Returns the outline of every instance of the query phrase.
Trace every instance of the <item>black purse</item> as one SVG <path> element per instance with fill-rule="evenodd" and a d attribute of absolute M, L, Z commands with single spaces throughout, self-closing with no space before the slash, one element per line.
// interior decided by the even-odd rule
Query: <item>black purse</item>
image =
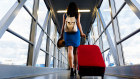
<path fill-rule="evenodd" d="M 57 42 L 57 46 L 58 48 L 65 47 L 65 42 L 63 38 L 59 38 Z"/>

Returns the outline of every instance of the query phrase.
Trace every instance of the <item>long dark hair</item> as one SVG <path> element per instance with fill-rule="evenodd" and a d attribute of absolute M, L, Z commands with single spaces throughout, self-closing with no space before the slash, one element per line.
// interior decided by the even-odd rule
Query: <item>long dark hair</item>
<path fill-rule="evenodd" d="M 67 10 L 67 15 L 69 15 L 71 17 L 75 16 L 76 20 L 78 17 L 78 8 L 75 2 L 70 2 L 68 7 Z"/>

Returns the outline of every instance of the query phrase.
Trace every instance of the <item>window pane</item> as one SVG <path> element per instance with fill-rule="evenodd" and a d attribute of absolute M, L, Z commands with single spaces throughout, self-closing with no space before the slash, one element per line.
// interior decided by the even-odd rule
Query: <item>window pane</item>
<path fill-rule="evenodd" d="M 53 56 L 54 50 L 54 45 L 50 40 L 49 52 L 49 54 Z"/>
<path fill-rule="evenodd" d="M 140 45 L 140 33 L 137 34 L 128 39 L 122 43 L 123 47 L 125 62 L 125 64 L 128 65 L 140 64 L 139 59 L 140 61 L 140 49 L 139 51 Z"/>
<path fill-rule="evenodd" d="M 6 31 L 0 40 L 0 64 L 4 64 L 15 65 L 24 65 L 25 66 L 26 65 L 27 57 L 28 47 L 28 43 L 27 43 L 15 36 L 7 32 Z"/>
<path fill-rule="evenodd" d="M 45 56 L 46 54 L 40 50 L 39 53 L 36 66 L 39 67 L 45 67 Z"/>
<path fill-rule="evenodd" d="M 137 17 L 132 11 L 129 7 L 130 6 L 126 5 L 119 14 L 118 17 L 119 25 L 120 27 L 121 39 L 125 37 L 136 30 L 140 28 L 140 21 Z"/>
<path fill-rule="evenodd" d="M 94 42 L 94 36 L 92 30 L 91 30 L 88 36 L 89 43 L 91 46 Z M 92 27 L 91 29 L 93 29 Z"/>
<path fill-rule="evenodd" d="M 33 5 L 34 1 L 33 3 L 34 0 L 26 0 L 25 5 L 29 10 L 32 14 L 33 9 Z"/>
<path fill-rule="evenodd" d="M 114 35 L 112 27 L 112 24 L 110 24 L 110 25 L 107 29 L 110 35 L 112 41 L 115 47 Z"/>
<path fill-rule="evenodd" d="M 139 4 L 140 4 L 140 0 L 136 0 Z"/>
<path fill-rule="evenodd" d="M 51 27 L 50 25 L 51 29 L 50 34 L 51 41 L 50 41 L 50 45 L 49 49 L 50 47 L 49 52 L 52 56 L 54 52 L 54 43 L 53 43 L 51 42 L 54 41 L 52 42 L 54 42 L 55 35 L 55 28 L 56 28 L 51 18 Z"/>
<path fill-rule="evenodd" d="M 44 2 L 44 0 L 40 0 L 39 3 L 38 18 L 38 22 L 43 26 L 44 21 L 46 17 L 47 11 L 48 11 L 46 6 Z"/>
<path fill-rule="evenodd" d="M 108 47 L 109 49 L 108 40 L 107 42 L 107 37 L 106 37 L 104 32 L 102 36 L 103 42 L 103 48 L 105 51 Z"/>
<path fill-rule="evenodd" d="M 118 11 L 121 6 L 124 2 L 126 0 L 115 0 L 115 3 L 117 11 Z"/>
<path fill-rule="evenodd" d="M 17 0 L 0 0 L 0 21 L 8 11 L 14 4 L 16 1 L 18 4 Z"/>
<path fill-rule="evenodd" d="M 53 57 L 51 57 L 50 62 L 50 63 L 49 67 L 52 68 L 53 68 Z"/>
<path fill-rule="evenodd" d="M 10 25 L 9 28 L 17 33 L 22 36 L 29 40 L 30 31 L 31 21 L 31 17 L 30 16 L 24 8 L 22 8 L 16 17 Z"/>
<path fill-rule="evenodd" d="M 105 52 L 104 51 L 105 63 L 107 67 L 111 66 L 109 67 L 115 66 L 115 63 L 112 55 L 109 50 Z"/>
<path fill-rule="evenodd" d="M 97 46 L 99 46 L 99 39 L 96 43 Z"/>
<path fill-rule="evenodd" d="M 37 28 L 36 37 L 36 45 L 37 43 L 37 42 L 39 38 L 40 34 L 42 30 L 37 24 Z"/>
<path fill-rule="evenodd" d="M 108 0 L 103 0 L 102 4 L 100 9 L 103 16 L 103 18 L 106 24 L 107 25 L 111 19 L 110 11 L 111 11 L 109 7 L 109 3 Z"/>
<path fill-rule="evenodd" d="M 54 36 L 56 28 L 54 23 L 53 22 L 52 18 L 51 20 L 51 27 L 50 36 L 53 41 L 54 41 L 55 36 L 54 38 Z"/>
<path fill-rule="evenodd" d="M 96 19 L 93 25 L 94 35 L 95 40 L 99 37 L 98 34 L 97 24 L 97 20 Z"/>
<path fill-rule="evenodd" d="M 46 45 L 47 37 L 45 33 L 42 40 L 41 48 L 44 50 L 46 50 Z"/>

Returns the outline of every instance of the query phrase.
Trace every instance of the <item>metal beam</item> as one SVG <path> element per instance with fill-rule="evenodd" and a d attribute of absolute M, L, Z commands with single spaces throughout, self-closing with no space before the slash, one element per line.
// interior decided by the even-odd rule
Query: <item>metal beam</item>
<path fill-rule="evenodd" d="M 0 23 L 0 39 L 2 37 L 5 32 L 8 28 L 9 26 L 12 22 L 19 12 L 20 10 L 23 6 L 26 1 L 27 0 L 21 0 L 19 3 L 18 1 L 16 2 L 15 3 L 5 15 L 1 20 Z"/>
<path fill-rule="evenodd" d="M 27 40 L 27 39 L 20 35 L 8 28 L 7 31 L 12 34 L 18 37 L 28 43 L 32 45 L 35 45 L 33 43 Z"/>
<path fill-rule="evenodd" d="M 138 29 L 127 36 L 125 37 L 121 40 L 117 42 L 117 45 L 131 37 L 140 32 L 140 28 Z"/>
<path fill-rule="evenodd" d="M 125 2 L 129 5 L 130 9 L 134 12 L 136 16 L 140 19 L 140 4 L 135 0 L 125 0 Z"/>
<path fill-rule="evenodd" d="M 102 34 L 101 33 L 101 24 L 99 16 L 98 16 L 96 12 L 97 23 L 98 35 Z M 99 39 L 99 46 L 102 53 L 104 49 L 103 48 L 103 41 L 101 36 Z M 104 59 L 105 60 L 104 54 L 102 54 Z"/>
<path fill-rule="evenodd" d="M 93 26 L 92 24 L 91 30 L 93 34 L 93 40 L 95 43 L 95 35 Z"/>
<path fill-rule="evenodd" d="M 97 23 L 98 35 L 102 34 L 101 33 L 101 24 L 98 14 L 97 17 Z M 99 46 L 102 53 L 103 51 L 103 44 L 102 37 L 100 37 L 99 40 Z"/>
<path fill-rule="evenodd" d="M 46 15 L 45 22 L 44 20 L 43 26 L 43 30 L 41 30 L 41 32 L 39 36 L 39 38 L 37 42 L 37 44 L 34 50 L 33 62 L 33 66 L 37 65 L 36 64 L 39 52 L 43 39 L 44 33 L 44 29 L 45 31 L 48 23 L 48 21 L 50 17 L 50 11 L 48 11 Z"/>
<path fill-rule="evenodd" d="M 119 63 L 118 55 L 114 45 L 113 44 L 112 40 L 109 33 L 107 29 L 105 30 L 105 34 L 107 38 L 107 39 L 110 49 L 111 52 L 114 58 L 114 59 L 116 66 L 117 66 L 121 65 Z M 99 16 L 103 29 L 105 29 L 106 25 L 102 15 L 100 9 L 98 9 L 97 12 Z"/>
<path fill-rule="evenodd" d="M 46 54 L 45 61 L 45 67 L 49 67 L 50 61 L 51 60 L 50 57 L 50 50 L 49 52 L 50 44 L 50 40 L 51 40 L 49 36 L 50 36 L 51 28 L 51 18 L 49 18 L 47 29 L 47 35 L 48 33 L 47 37 L 46 50 L 47 52 L 48 50 L 49 54 Z"/>
<path fill-rule="evenodd" d="M 56 53 L 57 47 L 58 46 L 54 45 L 54 49 L 53 56 L 54 56 L 53 61 L 53 67 L 56 68 Z M 54 38 L 55 36 L 54 41 L 56 45 L 57 42 L 57 28 L 55 28 L 55 31 Z M 56 26 L 56 25 L 55 24 L 55 26 Z"/>
<path fill-rule="evenodd" d="M 30 39 L 29 39 L 34 45 L 35 46 L 29 45 L 28 52 L 27 66 L 32 66 L 33 64 L 33 53 L 35 48 L 36 36 L 37 24 L 38 16 L 37 12 L 39 7 L 39 0 L 34 0 L 33 11 L 32 16 L 33 14 L 34 18 L 32 18 L 31 27 L 30 35 Z M 34 20 L 35 19 L 37 20 Z"/>
<path fill-rule="evenodd" d="M 114 35 L 114 40 L 115 44 L 114 42 L 115 46 L 115 49 L 116 47 L 119 58 L 120 65 L 123 66 L 124 64 L 124 60 L 123 51 L 121 43 L 117 45 L 116 42 L 121 40 L 119 26 L 118 21 L 117 17 L 115 18 L 114 19 L 112 22 L 113 31 Z M 111 11 L 111 18 L 112 20 L 114 15 L 115 17 L 116 11 L 115 1 L 113 0 L 109 0 L 109 4 Z"/>

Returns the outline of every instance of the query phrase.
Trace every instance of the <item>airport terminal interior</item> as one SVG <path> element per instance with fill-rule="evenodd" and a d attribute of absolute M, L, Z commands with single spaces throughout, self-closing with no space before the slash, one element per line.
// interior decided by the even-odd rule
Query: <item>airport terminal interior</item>
<path fill-rule="evenodd" d="M 80 45 L 95 45 L 99 46 L 101 52 L 105 63 L 104 79 L 140 79 L 140 0 L 0 0 L 0 79 L 81 79 L 77 72 L 77 75 L 71 78 L 70 73 L 68 61 L 68 51 L 67 47 L 57 48 L 57 42 L 61 35 L 61 31 L 63 22 L 63 14 L 67 12 L 67 8 L 70 2 L 74 2 L 77 4 L 79 13 L 82 15 L 80 20 L 82 27 L 83 31 L 86 35 L 86 40 L 82 36 L 80 39 Z M 83 76 L 82 79 L 101 79 L 101 76 L 95 76 Z"/>

